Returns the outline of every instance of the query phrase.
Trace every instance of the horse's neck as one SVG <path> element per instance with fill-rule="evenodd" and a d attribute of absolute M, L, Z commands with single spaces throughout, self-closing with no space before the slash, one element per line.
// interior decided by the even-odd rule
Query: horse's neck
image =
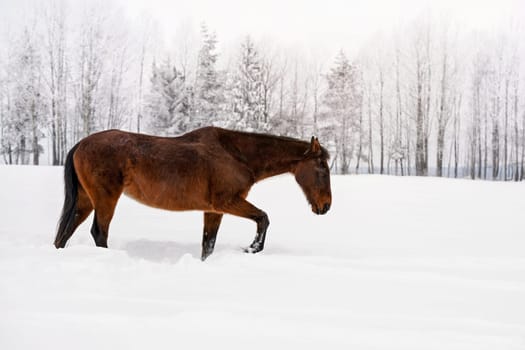
<path fill-rule="evenodd" d="M 294 171 L 296 164 L 303 158 L 304 154 L 308 148 L 308 143 L 297 140 L 281 138 L 269 138 L 249 135 L 246 137 L 251 137 L 250 142 L 245 141 L 239 149 L 247 161 L 247 163 L 252 170 L 257 181 L 273 176 Z M 251 146 L 244 146 L 249 143 Z"/>

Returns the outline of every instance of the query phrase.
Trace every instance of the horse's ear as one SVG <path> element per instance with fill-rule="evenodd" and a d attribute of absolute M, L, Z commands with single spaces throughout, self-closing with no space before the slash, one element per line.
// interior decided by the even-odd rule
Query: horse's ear
<path fill-rule="evenodd" d="M 320 155 L 321 151 L 321 146 L 317 137 L 312 136 L 309 148 L 305 153 L 307 155 Z"/>

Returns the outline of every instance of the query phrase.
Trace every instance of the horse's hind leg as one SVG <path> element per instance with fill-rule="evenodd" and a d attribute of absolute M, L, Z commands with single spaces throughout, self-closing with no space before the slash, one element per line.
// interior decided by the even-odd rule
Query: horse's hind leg
<path fill-rule="evenodd" d="M 97 169 L 93 169 L 90 163 L 85 163 L 75 164 L 79 170 L 77 172 L 79 180 L 90 199 L 95 212 L 91 233 L 96 245 L 100 247 L 107 247 L 109 226 L 112 219 L 117 202 L 123 190 L 123 183 L 122 176 L 119 170 L 114 168 L 107 164 L 100 164 Z M 85 174 L 93 174 L 89 176 L 85 176 Z"/>
<path fill-rule="evenodd" d="M 84 222 L 93 210 L 93 206 L 89 198 L 84 189 L 80 187 L 78 191 L 77 211 L 75 221 L 73 228 L 74 232 L 82 222 Z"/>
<path fill-rule="evenodd" d="M 108 248 L 107 240 L 108 241 L 109 226 L 112 219 L 118 198 L 120 194 L 115 197 L 106 198 L 102 201 L 96 202 L 95 207 L 95 213 L 93 223 L 91 229 L 91 233 L 95 242 L 96 246 L 101 247 Z"/>
<path fill-rule="evenodd" d="M 76 204 L 75 209 L 75 216 L 73 224 L 69 229 L 64 232 L 64 233 L 55 244 L 58 248 L 64 248 L 67 242 L 81 223 L 84 222 L 93 210 L 92 204 L 89 198 L 83 188 L 80 185 L 78 188 L 78 195 Z"/>
<path fill-rule="evenodd" d="M 217 233 L 223 216 L 223 214 L 212 213 L 210 212 L 204 212 L 204 224 L 202 244 L 202 249 L 201 260 L 204 261 L 208 256 L 212 254 L 215 245 Z"/>
<path fill-rule="evenodd" d="M 269 220 L 267 214 L 242 198 L 238 198 L 238 199 L 230 202 L 223 210 L 226 213 L 250 219 L 256 222 L 257 226 L 257 233 L 254 240 L 250 246 L 245 249 L 245 252 L 254 253 L 261 252 L 264 248 L 265 240 L 267 229 L 269 225 Z"/>

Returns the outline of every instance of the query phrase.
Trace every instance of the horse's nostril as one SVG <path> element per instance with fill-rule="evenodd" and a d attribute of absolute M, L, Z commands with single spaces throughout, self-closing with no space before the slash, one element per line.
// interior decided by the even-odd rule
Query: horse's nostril
<path fill-rule="evenodd" d="M 330 208 L 330 204 L 328 202 L 327 204 L 321 205 L 312 205 L 312 211 L 318 215 L 322 215 L 327 213 Z"/>

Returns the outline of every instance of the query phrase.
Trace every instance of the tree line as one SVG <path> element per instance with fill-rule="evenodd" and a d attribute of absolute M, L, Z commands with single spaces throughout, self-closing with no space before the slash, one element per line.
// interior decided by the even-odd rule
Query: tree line
<path fill-rule="evenodd" d="M 0 56 L 0 153 L 5 164 L 39 164 L 44 154 L 52 165 L 63 165 L 67 152 L 79 139 L 99 130 L 117 128 L 166 136 L 176 136 L 198 127 L 213 125 L 235 129 L 279 134 L 306 139 L 316 134 L 331 153 L 330 165 L 333 173 L 357 173 L 460 177 L 503 180 L 523 180 L 525 173 L 525 110 L 524 89 L 522 27 L 517 23 L 493 32 L 465 30 L 458 23 L 429 14 L 372 38 L 353 56 L 341 50 L 328 60 L 259 41 L 247 34 L 233 49 L 220 51 L 217 34 L 205 24 L 200 24 L 197 41 L 189 42 L 189 36 L 182 36 L 170 50 L 161 49 L 161 37 L 152 20 L 136 25 L 129 24 L 116 12 L 112 15 L 88 6 L 77 19 L 64 3 L 49 3 L 38 11 L 38 15 L 11 27 L 6 33 Z"/>

